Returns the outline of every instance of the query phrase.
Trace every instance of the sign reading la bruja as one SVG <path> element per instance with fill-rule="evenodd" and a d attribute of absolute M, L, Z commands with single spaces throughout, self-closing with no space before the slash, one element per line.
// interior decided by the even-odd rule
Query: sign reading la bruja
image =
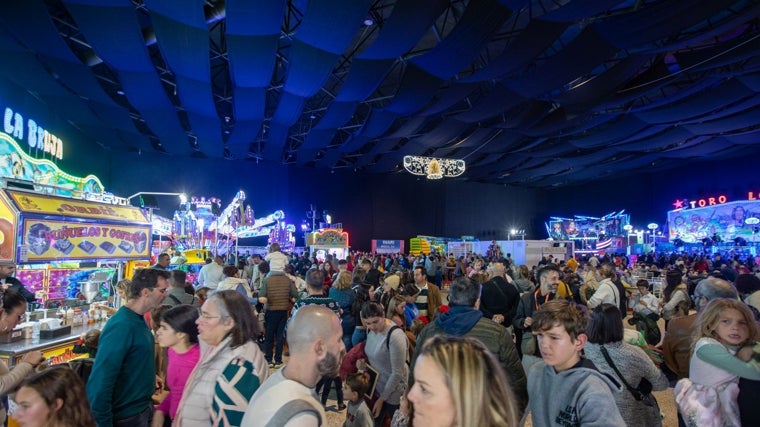
<path fill-rule="evenodd" d="M 34 120 L 30 118 L 25 121 L 23 115 L 9 107 L 6 107 L 4 112 L 3 125 L 3 131 L 19 141 L 26 141 L 30 150 L 40 150 L 60 160 L 63 158 L 63 141 L 55 135 L 49 132 Z"/>

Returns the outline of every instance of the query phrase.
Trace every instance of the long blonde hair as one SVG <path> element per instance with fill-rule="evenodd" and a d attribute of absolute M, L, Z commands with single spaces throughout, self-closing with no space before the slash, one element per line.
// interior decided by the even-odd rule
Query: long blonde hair
<path fill-rule="evenodd" d="M 720 319 L 721 314 L 730 309 L 736 310 L 743 316 L 749 331 L 748 338 L 742 345 L 758 340 L 758 330 L 752 313 L 746 305 L 739 300 L 727 298 L 715 298 L 707 303 L 698 314 L 695 324 L 692 342 L 692 353 L 698 339 L 705 337 L 712 338 L 722 343 L 721 338 L 717 335 L 716 326 Z"/>
<path fill-rule="evenodd" d="M 444 374 L 446 385 L 452 396 L 456 412 L 456 427 L 478 426 L 482 427 L 519 426 L 519 409 L 503 368 L 492 354 L 481 342 L 471 338 L 439 335 L 426 342 L 419 355 L 428 357 L 438 365 Z"/>

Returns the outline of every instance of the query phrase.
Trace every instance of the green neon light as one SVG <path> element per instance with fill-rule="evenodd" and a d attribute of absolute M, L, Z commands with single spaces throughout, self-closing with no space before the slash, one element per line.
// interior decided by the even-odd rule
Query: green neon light
<path fill-rule="evenodd" d="M 22 166 L 20 171 L 14 169 L 13 154 L 17 155 L 19 161 L 28 163 L 36 167 L 37 171 L 49 173 L 53 176 L 45 176 L 50 180 L 52 185 L 68 184 L 73 187 L 72 190 L 83 191 L 94 193 L 103 193 L 104 187 L 97 176 L 90 174 L 83 178 L 77 177 L 62 171 L 58 166 L 49 160 L 45 159 L 36 159 L 25 153 L 13 138 L 4 132 L 0 132 L 0 142 L 6 142 L 10 146 L 10 150 L 3 150 L 2 143 L 0 143 L 0 177 L 14 178 L 21 179 L 30 180 L 38 184 L 47 184 L 34 176 L 34 170 L 25 171 Z M 81 188 L 88 184 L 92 187 L 88 189 Z"/>

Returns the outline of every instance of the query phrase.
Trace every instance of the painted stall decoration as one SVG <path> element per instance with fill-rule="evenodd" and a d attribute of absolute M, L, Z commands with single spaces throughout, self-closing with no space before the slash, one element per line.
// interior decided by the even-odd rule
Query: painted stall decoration
<path fill-rule="evenodd" d="M 747 242 L 760 242 L 760 230 L 757 225 L 760 221 L 760 200 L 747 200 L 713 204 L 705 203 L 704 207 L 692 208 L 690 203 L 679 209 L 672 210 L 667 213 L 669 240 L 673 241 L 679 239 L 686 243 L 698 243 L 709 237 L 714 243 L 734 241 L 738 239 L 743 239 Z M 695 202 L 694 206 L 701 206 Z"/>
<path fill-rule="evenodd" d="M 22 264 L 68 261 L 72 260 L 85 261 L 147 259 L 149 254 L 150 223 L 142 211 L 130 206 L 119 206 L 47 195 L 24 191 L 5 189 L 1 195 L 3 209 L 12 213 L 6 216 L 13 219 L 12 228 L 20 234 L 10 239 L 13 259 Z"/>
<path fill-rule="evenodd" d="M 345 259 L 348 254 L 349 244 L 349 237 L 348 233 L 338 228 L 333 229 L 324 229 L 307 234 L 307 238 L 306 242 L 310 249 L 317 259 L 323 261 L 327 254 L 331 254 L 338 259 Z"/>
<path fill-rule="evenodd" d="M 13 261 L 13 257 L 16 238 L 15 228 L 13 224 L 15 223 L 15 212 L 13 212 L 7 203 L 0 197 L 0 261 Z"/>
<path fill-rule="evenodd" d="M 28 219 L 23 221 L 23 232 L 22 243 L 28 247 L 28 262 L 43 262 L 56 260 L 62 258 L 82 260 L 94 259 L 127 258 L 143 258 L 149 255 L 148 246 L 148 238 L 150 234 L 150 226 L 119 226 L 99 223 L 75 224 L 65 221 Z"/>
<path fill-rule="evenodd" d="M 622 210 L 618 212 L 612 212 L 600 217 L 595 217 L 579 215 L 575 215 L 571 218 L 557 217 L 551 217 L 545 224 L 548 238 L 555 241 L 570 240 L 575 242 L 575 248 L 579 251 L 586 252 L 603 250 L 618 246 L 618 241 L 626 237 L 628 233 L 625 228 L 630 222 L 630 216 Z"/>
<path fill-rule="evenodd" d="M 36 159 L 25 153 L 11 136 L 6 133 L 0 132 L 0 178 L 11 178 L 29 181 L 37 184 L 57 187 L 44 187 L 44 190 L 50 194 L 69 197 L 76 196 L 83 193 L 100 194 L 104 192 L 104 187 L 98 178 L 92 174 L 83 178 L 77 177 L 61 171 L 59 167 L 49 160 L 43 159 Z"/>

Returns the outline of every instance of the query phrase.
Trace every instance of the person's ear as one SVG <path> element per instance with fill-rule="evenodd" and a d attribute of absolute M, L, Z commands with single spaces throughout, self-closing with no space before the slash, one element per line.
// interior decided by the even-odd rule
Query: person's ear
<path fill-rule="evenodd" d="M 235 325 L 235 320 L 230 317 L 226 318 L 223 323 L 224 330 L 228 332 L 232 330 L 233 329 Z"/>
<path fill-rule="evenodd" d="M 63 405 L 63 399 L 59 398 L 56 398 L 54 406 L 54 410 L 57 411 L 61 409 Z"/>
<path fill-rule="evenodd" d="M 577 351 L 581 351 L 585 346 L 588 340 L 587 334 L 583 333 L 578 335 L 574 343 Z"/>
<path fill-rule="evenodd" d="M 323 338 L 319 338 L 314 341 L 313 346 L 314 353 L 321 359 L 321 357 L 325 354 L 326 350 Z"/>

